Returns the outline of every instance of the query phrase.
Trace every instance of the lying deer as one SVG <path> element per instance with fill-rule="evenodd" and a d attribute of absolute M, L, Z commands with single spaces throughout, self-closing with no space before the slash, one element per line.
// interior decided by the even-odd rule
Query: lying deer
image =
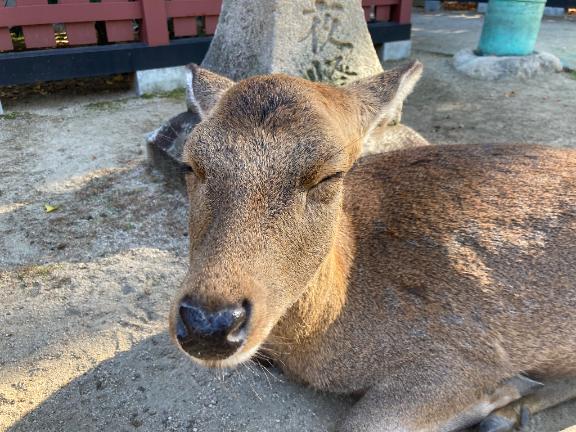
<path fill-rule="evenodd" d="M 170 326 L 173 339 L 196 362 L 207 367 L 232 367 L 253 357 L 259 350 L 274 358 L 287 375 L 319 390 L 357 395 L 359 400 L 339 426 L 340 431 L 454 431 L 481 422 L 481 431 L 504 430 L 503 418 L 491 413 L 542 387 L 536 380 L 576 374 L 576 155 L 574 151 L 524 145 L 479 145 L 427 146 L 357 158 L 374 129 L 394 115 L 421 75 L 422 65 L 417 62 L 339 88 L 282 75 L 254 77 L 236 83 L 197 67 L 191 67 L 189 91 L 202 119 L 186 141 L 183 158 L 190 204 L 190 268 L 171 311 Z M 575 396 L 574 385 L 565 397 Z"/>

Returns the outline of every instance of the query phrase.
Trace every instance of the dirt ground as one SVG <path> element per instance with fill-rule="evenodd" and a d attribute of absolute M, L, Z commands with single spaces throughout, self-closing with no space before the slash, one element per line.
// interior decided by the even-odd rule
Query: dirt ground
<path fill-rule="evenodd" d="M 225 373 L 202 370 L 189 363 L 169 342 L 166 333 L 168 304 L 185 271 L 187 259 L 186 204 L 184 197 L 165 188 L 159 175 L 148 170 L 144 148 L 144 135 L 184 108 L 184 102 L 176 97 L 135 98 L 129 93 L 72 95 L 63 93 L 3 101 L 9 114 L 0 118 L 0 319 L 0 431 L 330 431 L 351 402 L 348 398 L 320 394 L 287 381 L 282 375 L 253 363 Z M 452 69 L 449 56 L 419 50 L 415 45 L 414 55 L 425 63 L 426 73 L 405 106 L 404 121 L 434 143 L 533 142 L 566 147 L 576 146 L 576 76 L 565 72 L 527 82 L 488 83 L 466 79 Z M 576 404 L 566 404 L 531 421 L 528 431 L 555 432 L 576 422 Z"/>

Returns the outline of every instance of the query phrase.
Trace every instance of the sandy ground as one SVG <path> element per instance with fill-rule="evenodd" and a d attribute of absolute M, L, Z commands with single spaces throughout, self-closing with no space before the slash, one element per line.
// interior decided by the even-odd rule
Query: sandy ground
<path fill-rule="evenodd" d="M 166 333 L 166 317 L 171 298 L 185 271 L 187 258 L 186 203 L 182 196 L 165 188 L 160 177 L 147 168 L 143 135 L 185 108 L 182 101 L 172 98 L 137 99 L 125 92 L 104 96 L 54 96 L 4 104 L 11 114 L 0 118 L 0 320 L 0 431 L 329 431 L 351 403 L 350 399 L 320 394 L 291 383 L 275 371 L 253 363 L 225 373 L 202 370 L 192 365 L 169 343 Z M 575 146 L 576 129 L 576 77 L 565 72 L 528 82 L 489 83 L 467 80 L 452 70 L 447 54 L 421 50 L 415 45 L 414 56 L 424 61 L 426 71 L 420 85 L 405 105 L 404 121 L 435 143 L 536 142 L 557 146 Z M 533 419 L 528 431 L 555 432 L 576 422 L 576 404 L 567 404 Z M 58 208 L 47 214 L 45 204 Z"/>

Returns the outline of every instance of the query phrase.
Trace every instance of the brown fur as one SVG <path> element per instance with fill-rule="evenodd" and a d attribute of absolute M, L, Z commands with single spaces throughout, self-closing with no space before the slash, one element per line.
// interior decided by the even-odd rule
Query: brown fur
<path fill-rule="evenodd" d="M 417 132 L 403 124 L 397 124 L 393 125 L 382 125 L 376 128 L 372 133 L 370 139 L 365 140 L 361 155 L 366 155 L 388 151 L 399 150 L 414 147 L 430 145 L 428 141 Z"/>
<path fill-rule="evenodd" d="M 503 403 L 485 404 L 504 381 L 523 372 L 545 377 L 576 373 L 576 316 L 576 155 L 573 151 L 521 145 L 426 146 L 356 159 L 363 143 L 380 125 L 390 120 L 419 77 L 421 67 L 416 63 L 340 89 L 285 76 L 255 77 L 230 86 L 220 98 L 198 101 L 205 116 L 187 142 L 184 158 L 195 170 L 188 180 L 190 200 L 190 269 L 177 301 L 185 295 L 213 310 L 248 299 L 252 304 L 248 340 L 238 353 L 226 360 L 195 359 L 208 366 L 231 366 L 249 358 L 258 348 L 275 358 L 287 374 L 316 388 L 333 392 L 365 394 L 339 428 L 343 431 L 449 431 L 466 424 L 465 412 L 486 415 Z M 172 310 L 171 329 L 173 334 L 176 306 Z M 347 174 L 322 180 L 340 171 Z"/>

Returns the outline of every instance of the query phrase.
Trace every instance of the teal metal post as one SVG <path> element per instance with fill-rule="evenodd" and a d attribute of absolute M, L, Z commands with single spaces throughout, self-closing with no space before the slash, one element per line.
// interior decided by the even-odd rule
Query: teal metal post
<path fill-rule="evenodd" d="M 477 53 L 481 55 L 510 56 L 525 56 L 533 53 L 540 27 L 546 0 L 489 0 L 487 11 L 485 15 L 483 28 Z"/>

